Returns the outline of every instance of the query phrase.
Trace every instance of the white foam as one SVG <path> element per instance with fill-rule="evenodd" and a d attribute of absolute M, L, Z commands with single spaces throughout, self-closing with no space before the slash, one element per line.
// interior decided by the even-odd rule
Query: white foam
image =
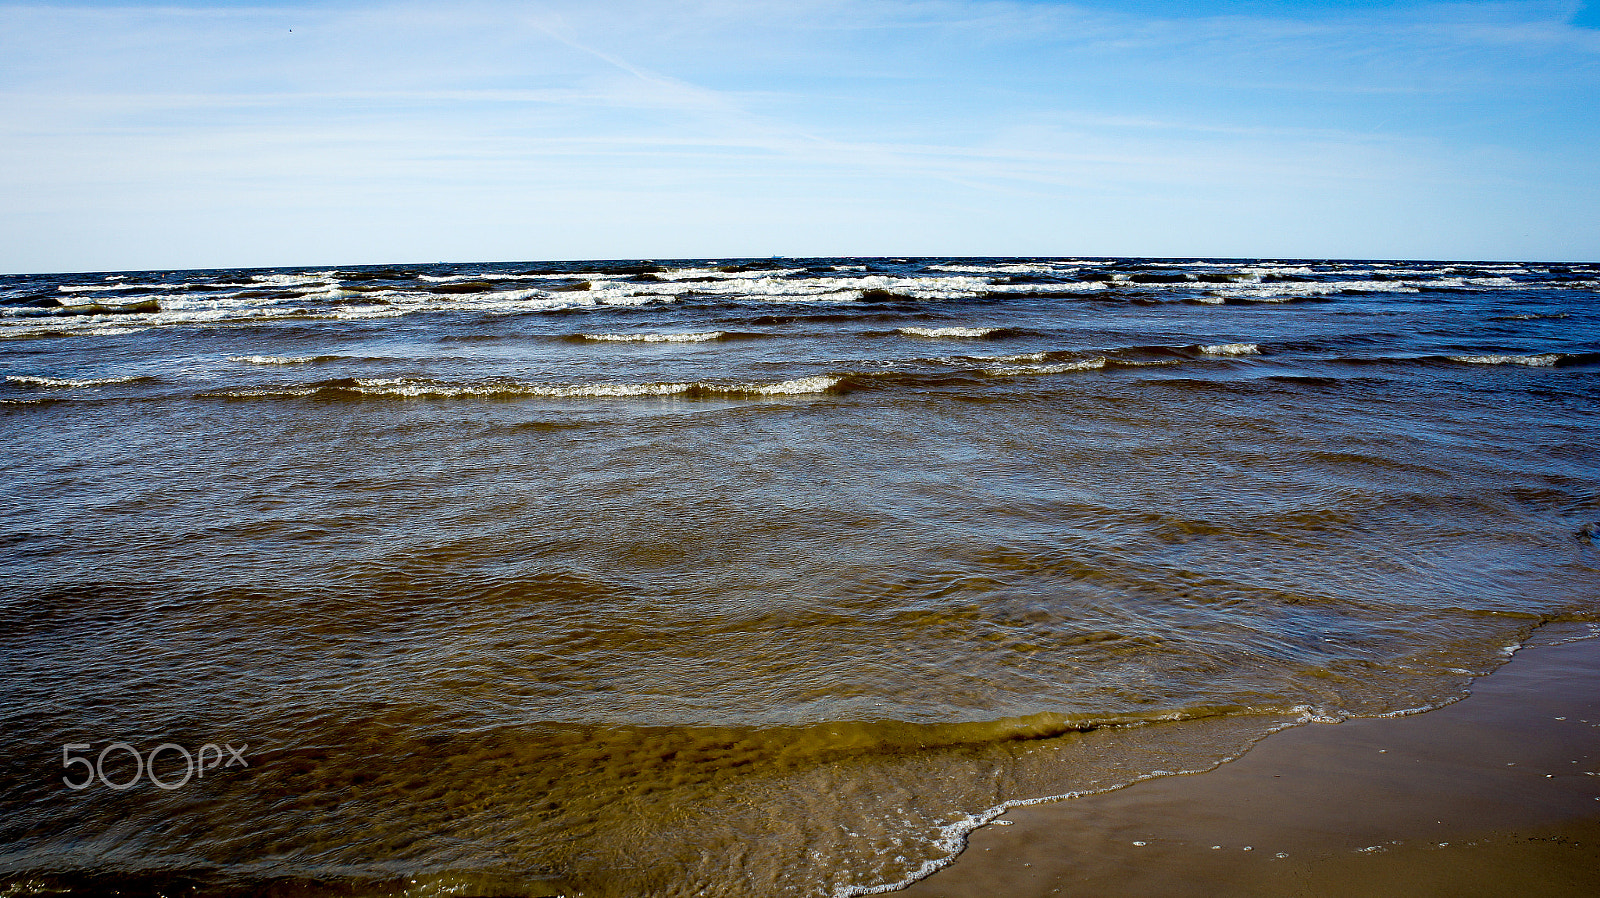
<path fill-rule="evenodd" d="M 870 885 L 842 885 L 833 891 L 832 898 L 856 898 L 860 896 L 890 893 L 904 889 L 954 862 L 966 847 L 969 834 L 979 827 L 993 823 L 1005 823 L 997 819 L 1011 809 L 1059 802 L 1111 791 L 1112 787 L 1104 789 L 1081 790 L 1029 799 L 1014 799 L 944 826 L 932 845 L 944 855 L 923 862 L 916 870 L 893 882 Z M 1134 776 L 1125 786 L 1158 778 L 1199 773 L 1237 760 L 1241 753 L 1224 757 L 1213 767 L 1179 770 L 1156 770 Z M 1290 723 L 1283 726 L 1269 728 L 1270 734 L 1295 725 Z"/>
<path fill-rule="evenodd" d="M 295 288 L 302 298 L 311 299 L 316 298 L 331 299 L 346 295 L 366 295 L 358 291 L 343 291 L 337 284 L 327 286 L 311 286 L 300 288 Z"/>
<path fill-rule="evenodd" d="M 683 382 L 679 383 L 616 384 L 585 384 L 561 387 L 529 387 L 525 392 L 535 395 L 563 398 L 624 398 L 628 397 L 682 395 L 695 387 L 693 383 Z"/>
<path fill-rule="evenodd" d="M 683 395 L 695 391 L 714 396 L 797 395 L 826 393 L 840 382 L 840 376 L 818 375 L 771 383 L 741 383 L 723 384 L 692 382 L 652 383 L 597 383 L 561 385 L 508 382 L 494 382 L 478 384 L 456 384 L 400 378 L 365 378 L 355 380 L 356 391 L 365 394 L 415 398 L 430 398 L 536 396 L 554 398 L 620 398 Z M 235 396 L 303 395 L 316 390 L 286 389 L 228 393 Z"/>
<path fill-rule="evenodd" d="M 228 356 L 228 361 L 245 364 L 264 365 L 291 365 L 308 363 L 314 361 L 314 357 L 307 356 L 301 357 L 285 357 L 253 355 L 249 356 Z"/>
<path fill-rule="evenodd" d="M 983 337 L 1001 330 L 997 327 L 965 327 L 959 326 L 930 328 L 913 326 L 898 329 L 898 333 L 908 336 L 931 338 L 976 338 Z"/>
<path fill-rule="evenodd" d="M 599 342 L 681 343 L 699 343 L 717 341 L 726 335 L 724 331 L 713 331 L 712 332 L 680 333 L 603 334 L 579 334 L 582 339 Z"/>
<path fill-rule="evenodd" d="M 1513 364 L 1534 367 L 1551 367 L 1564 357 L 1558 353 L 1533 355 L 1490 355 L 1468 356 L 1449 356 L 1451 361 L 1470 364 L 1497 365 Z"/>
<path fill-rule="evenodd" d="M 818 375 L 769 384 L 759 385 L 747 391 L 763 395 L 801 395 L 827 392 L 838 384 L 842 378 L 836 376 Z"/>
<path fill-rule="evenodd" d="M 954 273 L 993 274 L 1034 274 L 1053 275 L 1072 270 L 1075 266 L 1065 266 L 1048 263 L 998 263 L 989 265 L 928 265 L 928 270 L 942 271 Z"/>
<path fill-rule="evenodd" d="M 1012 284 L 995 284 L 986 288 L 987 293 L 1002 293 L 1026 296 L 1042 293 L 1087 293 L 1104 292 L 1112 289 L 1105 281 L 1072 281 L 1059 283 Z"/>
<path fill-rule="evenodd" d="M 1343 280 L 1328 282 L 1265 282 L 1209 285 L 1210 289 L 1219 296 L 1253 302 L 1288 302 L 1294 299 L 1333 295 L 1348 291 L 1371 293 L 1420 293 L 1418 283 L 1429 286 L 1438 285 L 1432 282 L 1420 282 L 1369 280 Z"/>
<path fill-rule="evenodd" d="M 1344 722 L 1348 717 L 1347 713 L 1317 708 L 1307 705 L 1299 705 L 1290 709 L 1291 713 L 1297 716 L 1298 721 L 1304 723 L 1312 723 L 1335 724 Z"/>
<path fill-rule="evenodd" d="M 445 276 L 423 275 L 417 276 L 416 280 L 438 283 L 446 283 L 476 281 L 528 280 L 546 278 L 555 278 L 566 279 L 573 276 L 564 274 L 521 274 L 488 273 L 484 274 L 465 274 Z"/>
<path fill-rule="evenodd" d="M 1036 353 L 995 356 L 969 356 L 966 360 L 1001 363 L 1009 363 L 1013 364 L 1027 362 L 1042 362 L 1049 354 L 1045 352 L 1034 352 Z M 959 362 L 965 360 L 946 358 L 937 360 L 946 363 Z"/>
<path fill-rule="evenodd" d="M 67 293 L 88 292 L 119 291 L 125 292 L 134 289 L 159 290 L 171 290 L 178 289 L 184 285 L 177 284 L 130 284 L 118 283 L 106 285 L 62 285 L 57 288 L 59 292 Z"/>
<path fill-rule="evenodd" d="M 381 318 L 398 317 L 405 314 L 405 310 L 386 306 L 360 306 L 344 308 L 324 317 L 340 320 L 359 320 Z"/>
<path fill-rule="evenodd" d="M 801 273 L 802 268 L 738 273 L 706 268 L 668 271 L 651 281 L 624 280 L 621 275 L 584 272 L 527 275 L 492 273 L 419 276 L 423 281 L 441 283 L 481 280 L 516 283 L 515 289 L 441 295 L 424 289 L 349 290 L 341 286 L 335 271 L 288 274 L 257 274 L 241 286 L 285 291 L 274 296 L 242 296 L 249 291 L 191 294 L 171 289 L 182 285 L 154 284 L 149 287 L 162 290 L 162 310 L 136 316 L 140 326 L 204 326 L 292 315 L 295 320 L 332 319 L 352 320 L 395 317 L 416 312 L 462 311 L 488 315 L 513 314 L 599 306 L 637 306 L 674 303 L 687 294 L 724 296 L 744 301 L 779 303 L 855 303 L 866 290 L 885 290 L 900 296 L 924 299 L 969 298 L 991 289 L 984 278 L 959 276 L 897 277 L 875 274 L 788 278 L 780 275 Z M 55 333 L 102 334 L 112 319 L 106 315 L 60 316 L 47 322 L 4 314 L 6 335 L 21 337 Z M 546 290 L 536 285 L 552 280 L 589 279 L 588 291 Z M 86 290 L 120 289 L 126 282 L 75 285 Z M 353 305 L 316 308 L 319 301 L 355 301 Z M 129 315 L 117 315 L 117 324 L 126 328 Z M 713 278 L 705 281 L 686 280 L 698 276 Z"/>
<path fill-rule="evenodd" d="M 718 268 L 688 268 L 670 270 L 657 273 L 655 276 L 665 281 L 678 281 L 692 278 L 741 279 L 751 274 L 758 274 L 764 277 L 775 277 L 803 273 L 806 269 L 800 268 L 777 268 L 769 269 L 763 268 L 742 272 L 725 272 Z"/>
<path fill-rule="evenodd" d="M 1035 375 L 1046 375 L 1077 371 L 1094 370 L 1104 368 L 1108 362 L 1104 356 L 1095 358 L 1051 364 L 1028 366 L 1004 366 L 985 369 L 985 373 L 997 377 Z"/>
<path fill-rule="evenodd" d="M 1317 273 L 1314 269 L 1304 266 L 1281 265 L 1233 266 L 1226 263 L 1219 263 L 1213 267 L 1233 268 L 1240 273 L 1256 277 L 1269 276 L 1286 276 L 1290 275 L 1303 276 L 1312 276 Z"/>
<path fill-rule="evenodd" d="M 880 290 L 911 298 L 924 299 L 972 298 L 991 289 L 986 278 L 970 277 L 892 277 L 881 275 L 870 275 L 863 277 L 824 277 L 790 278 L 766 276 L 732 276 L 712 281 L 663 280 L 646 282 L 616 281 L 594 287 L 607 298 L 643 295 L 674 298 L 689 293 L 746 298 L 761 298 L 776 302 L 819 301 L 847 302 L 859 299 L 865 291 Z"/>
<path fill-rule="evenodd" d="M 73 379 L 20 375 L 7 375 L 6 380 L 10 382 L 32 386 L 37 386 L 59 388 L 84 388 L 130 382 L 139 379 L 139 376 L 131 376 L 91 379 Z"/>
<path fill-rule="evenodd" d="M 1260 345 L 1253 343 L 1226 343 L 1222 344 L 1203 346 L 1199 349 L 1203 354 L 1219 356 L 1255 355 L 1260 353 Z"/>
<path fill-rule="evenodd" d="M 327 271 L 302 274 L 260 274 L 252 276 L 252 280 L 255 284 L 283 287 L 291 287 L 325 282 L 336 280 L 337 272 Z"/>

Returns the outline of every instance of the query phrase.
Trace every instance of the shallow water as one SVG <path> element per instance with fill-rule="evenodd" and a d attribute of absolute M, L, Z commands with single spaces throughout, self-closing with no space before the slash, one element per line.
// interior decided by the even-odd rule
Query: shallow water
<path fill-rule="evenodd" d="M 1540 623 L 1600 612 L 1600 561 L 1583 525 L 1599 521 L 1600 266 L 1467 263 L 950 259 L 789 259 L 145 273 L 0 277 L 0 444 L 5 454 L 0 569 L 1 878 L 14 890 L 197 887 L 207 892 L 658 895 L 852 894 L 925 873 L 999 806 L 1212 765 L 1275 728 L 1308 719 L 1393 713 L 1447 702 Z M 113 785 L 139 772 L 120 741 L 147 755 L 155 746 L 247 745 L 248 766 L 217 767 L 177 788 L 64 785 L 63 745 L 99 764 Z M 169 783 L 183 775 L 171 748 L 156 765 Z"/>

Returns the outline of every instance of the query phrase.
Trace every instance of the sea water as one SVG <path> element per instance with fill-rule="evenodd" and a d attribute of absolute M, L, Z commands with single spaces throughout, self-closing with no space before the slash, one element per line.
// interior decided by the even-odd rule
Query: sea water
<path fill-rule="evenodd" d="M 0 882 L 6 890 L 311 894 L 856 895 L 907 882 L 946 863 L 968 831 L 1012 804 L 1110 789 L 1153 775 L 1209 768 L 1284 725 L 1426 709 L 1454 699 L 1545 621 L 1599 619 L 1600 265 L 1243 260 L 861 258 L 530 263 L 0 276 Z"/>

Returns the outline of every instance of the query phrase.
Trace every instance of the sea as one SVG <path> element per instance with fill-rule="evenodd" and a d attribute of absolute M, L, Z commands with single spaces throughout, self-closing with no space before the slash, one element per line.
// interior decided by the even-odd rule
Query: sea
<path fill-rule="evenodd" d="M 933 873 L 1006 809 L 1214 767 L 1281 728 L 1418 712 L 1457 700 L 1547 622 L 1600 629 L 1600 265 L 1485 262 L 1063 258 L 767 258 L 444 264 L 0 276 L 0 894 L 170 895 L 859 896 L 887 891 Z"/>

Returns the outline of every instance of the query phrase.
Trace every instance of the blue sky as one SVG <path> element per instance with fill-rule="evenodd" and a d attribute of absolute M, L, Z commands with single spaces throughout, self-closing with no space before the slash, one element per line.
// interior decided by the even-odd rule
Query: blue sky
<path fill-rule="evenodd" d="M 1081 3 L 1004 0 L 681 0 L 677 2 L 177 3 L 0 4 L 0 272 L 439 261 L 798 255 L 1126 255 L 1598 260 L 1600 246 L 1600 4 L 1536 0 L 1484 3 L 1093 0 Z"/>

